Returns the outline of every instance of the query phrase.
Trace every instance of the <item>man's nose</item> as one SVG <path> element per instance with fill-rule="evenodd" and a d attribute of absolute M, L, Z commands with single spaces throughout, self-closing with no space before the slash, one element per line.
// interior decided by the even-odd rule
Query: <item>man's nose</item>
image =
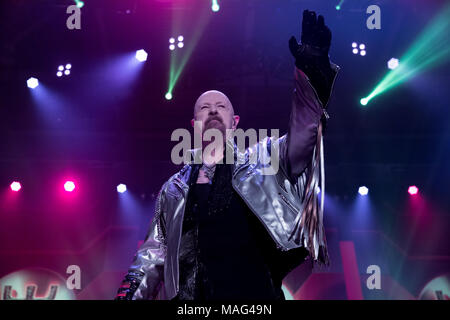
<path fill-rule="evenodd" d="M 211 106 L 209 110 L 209 113 L 212 114 L 216 114 L 217 112 L 217 107 L 215 106 Z"/>

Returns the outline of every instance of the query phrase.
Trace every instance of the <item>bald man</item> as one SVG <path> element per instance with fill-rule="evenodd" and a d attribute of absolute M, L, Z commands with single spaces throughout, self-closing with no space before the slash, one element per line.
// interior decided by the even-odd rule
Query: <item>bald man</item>
<path fill-rule="evenodd" d="M 202 125 L 201 136 L 211 129 L 217 129 L 223 138 L 223 152 L 202 153 L 200 164 L 193 161 L 187 164 L 163 185 L 156 201 L 156 211 L 144 243 L 139 249 L 117 295 L 119 300 L 144 299 L 193 300 L 200 301 L 243 300 L 285 300 L 281 282 L 289 272 L 309 258 L 314 262 L 329 264 L 323 221 L 323 199 L 319 206 L 318 191 L 319 180 L 323 191 L 323 152 L 322 141 L 323 127 L 328 117 L 326 110 L 336 75 L 339 68 L 329 61 L 328 54 L 332 32 L 324 25 L 324 18 L 306 9 L 303 14 L 302 43 L 291 37 L 289 47 L 295 59 L 295 87 L 288 133 L 280 138 L 270 137 L 263 139 L 243 152 L 238 151 L 229 134 L 238 127 L 239 116 L 235 115 L 231 100 L 223 93 L 214 89 L 201 94 L 195 103 L 192 125 L 198 122 Z M 279 154 L 280 170 L 270 175 L 261 174 L 274 150 Z M 235 153 L 233 162 L 222 161 L 229 145 Z M 252 154 L 258 154 L 258 160 L 254 163 L 249 161 Z M 207 141 L 202 144 L 202 152 L 213 141 Z"/>

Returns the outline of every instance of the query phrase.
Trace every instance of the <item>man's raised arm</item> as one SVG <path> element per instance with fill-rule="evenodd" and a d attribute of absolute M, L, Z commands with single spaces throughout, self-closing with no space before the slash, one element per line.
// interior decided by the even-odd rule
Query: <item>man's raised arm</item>
<path fill-rule="evenodd" d="M 287 138 L 286 165 L 289 176 L 295 178 L 304 172 L 312 160 L 314 147 L 318 145 L 318 135 L 322 133 L 328 117 L 326 110 L 336 76 L 339 69 L 337 65 L 330 63 L 328 53 L 331 42 L 331 32 L 325 24 L 322 16 L 316 17 L 315 12 L 305 10 L 303 14 L 301 44 L 293 36 L 289 41 L 289 48 L 295 59 L 295 86 L 292 104 L 292 108 Z"/>

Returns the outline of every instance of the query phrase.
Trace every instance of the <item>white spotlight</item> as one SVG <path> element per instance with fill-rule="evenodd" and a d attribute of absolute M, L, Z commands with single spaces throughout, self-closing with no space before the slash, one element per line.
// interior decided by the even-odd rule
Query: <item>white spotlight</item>
<path fill-rule="evenodd" d="M 35 77 L 30 77 L 27 81 L 27 86 L 32 89 L 36 88 L 39 84 L 39 83 L 38 79 L 34 78 Z"/>
<path fill-rule="evenodd" d="M 63 71 L 64 70 L 64 66 L 62 65 L 61 64 L 58 68 L 59 71 Z"/>
<path fill-rule="evenodd" d="M 357 47 L 357 43 L 355 42 L 353 42 L 352 45 L 353 48 L 356 48 Z"/>
<path fill-rule="evenodd" d="M 142 62 L 146 61 L 148 56 L 147 52 L 143 49 L 141 49 L 136 51 L 136 59 L 141 62 Z"/>
<path fill-rule="evenodd" d="M 216 3 L 211 6 L 213 7 L 211 7 L 213 12 L 218 12 L 220 10 L 220 6 Z"/>
<path fill-rule="evenodd" d="M 175 48 L 175 45 L 174 44 L 170 44 L 172 45 L 169 45 L 169 48 L 172 52 Z"/>
<path fill-rule="evenodd" d="M 122 193 L 126 192 L 127 188 L 125 184 L 119 184 L 117 187 L 117 192 Z"/>
<path fill-rule="evenodd" d="M 364 44 L 360 44 L 359 47 L 360 50 L 364 50 L 365 49 L 365 45 Z"/>
<path fill-rule="evenodd" d="M 361 50 L 360 53 L 361 56 L 365 56 L 366 55 L 366 51 L 365 50 Z"/>
<path fill-rule="evenodd" d="M 65 68 L 69 70 L 69 68 L 70 70 L 72 66 L 70 65 L 72 64 L 66 64 Z"/>
<path fill-rule="evenodd" d="M 172 36 L 169 40 L 169 43 L 173 44 L 175 41 L 175 40 Z"/>
<path fill-rule="evenodd" d="M 395 58 L 391 58 L 388 62 L 387 64 L 389 69 L 393 70 L 393 69 L 397 68 L 399 64 L 399 60 Z"/>
<path fill-rule="evenodd" d="M 353 54 L 358 54 L 358 49 L 355 48 L 352 50 Z"/>
<path fill-rule="evenodd" d="M 70 74 L 70 70 L 65 70 L 64 73 L 65 75 L 69 75 Z"/>
<path fill-rule="evenodd" d="M 179 48 L 182 48 L 184 46 L 183 42 L 179 42 L 178 45 Z"/>
<path fill-rule="evenodd" d="M 361 186 L 358 191 L 361 196 L 364 196 L 368 194 L 369 189 L 365 186 Z"/>
<path fill-rule="evenodd" d="M 59 71 L 56 73 L 57 77 L 61 77 L 62 76 L 62 72 L 60 71 Z"/>
<path fill-rule="evenodd" d="M 181 35 L 179 36 L 178 37 L 178 41 L 180 42 L 184 41 L 184 37 Z"/>

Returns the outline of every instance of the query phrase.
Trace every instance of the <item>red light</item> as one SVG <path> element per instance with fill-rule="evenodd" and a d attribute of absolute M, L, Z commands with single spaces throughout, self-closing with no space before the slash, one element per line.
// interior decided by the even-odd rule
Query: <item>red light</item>
<path fill-rule="evenodd" d="M 410 186 L 408 189 L 408 193 L 411 195 L 416 195 L 418 192 L 418 188 L 415 186 Z"/>
<path fill-rule="evenodd" d="M 11 190 L 17 192 L 21 189 L 21 185 L 20 182 L 15 181 L 13 182 L 12 182 L 10 186 Z"/>
<path fill-rule="evenodd" d="M 72 181 L 66 181 L 64 185 L 64 189 L 68 192 L 72 192 L 75 188 L 75 183 Z"/>

